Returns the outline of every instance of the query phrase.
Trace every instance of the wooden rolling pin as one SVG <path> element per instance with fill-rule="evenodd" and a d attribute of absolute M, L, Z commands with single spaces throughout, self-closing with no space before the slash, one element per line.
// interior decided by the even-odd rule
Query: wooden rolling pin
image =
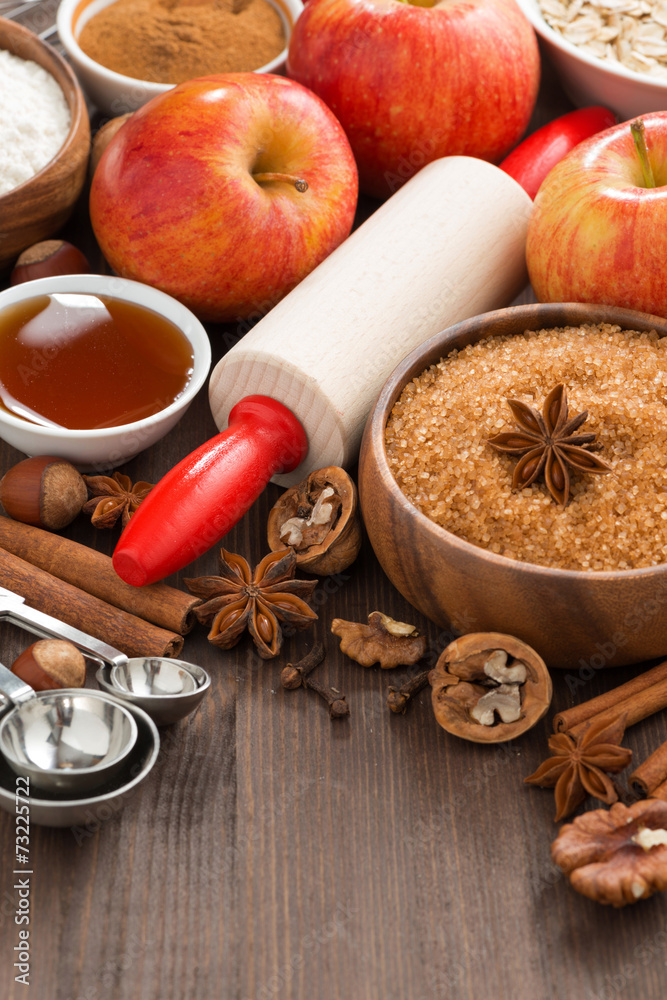
<path fill-rule="evenodd" d="M 222 359 L 211 374 L 209 390 L 211 410 L 218 427 L 231 426 L 180 463 L 150 493 L 125 529 L 114 554 L 114 566 L 120 577 L 135 585 L 153 582 L 188 564 L 218 541 L 244 513 L 272 477 L 288 486 L 319 467 L 348 464 L 356 459 L 366 417 L 387 376 L 410 351 L 446 327 L 471 316 L 509 304 L 526 283 L 524 247 L 532 200 L 515 180 L 490 163 L 467 157 L 449 157 L 431 163 L 414 176 L 255 326 Z M 263 415 L 261 396 L 274 400 Z M 192 518 L 183 512 L 191 499 Z"/>
<path fill-rule="evenodd" d="M 345 466 L 356 460 L 365 422 L 372 405 L 388 375 L 410 351 L 446 327 L 474 315 L 509 304 L 527 282 L 524 259 L 525 233 L 533 202 L 521 187 L 495 166 L 471 157 L 449 157 L 429 164 L 396 193 L 235 345 L 214 368 L 209 385 L 211 412 L 220 431 L 226 426 L 231 407 L 247 394 L 264 394 L 283 403 L 300 419 L 308 437 L 308 454 L 300 466 L 289 475 L 275 480 L 291 486 L 315 469 L 332 465 Z"/>

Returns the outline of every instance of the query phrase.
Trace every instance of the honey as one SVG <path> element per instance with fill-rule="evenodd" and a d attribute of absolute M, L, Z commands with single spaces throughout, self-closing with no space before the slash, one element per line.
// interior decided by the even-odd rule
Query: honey
<path fill-rule="evenodd" d="M 155 312 L 137 304 L 109 297 L 77 293 L 42 295 L 11 305 L 0 312 L 0 406 L 12 414 L 36 424 L 74 429 L 100 429 L 137 421 L 161 411 L 179 397 L 191 378 L 193 367 L 193 347 L 177 325 Z"/>

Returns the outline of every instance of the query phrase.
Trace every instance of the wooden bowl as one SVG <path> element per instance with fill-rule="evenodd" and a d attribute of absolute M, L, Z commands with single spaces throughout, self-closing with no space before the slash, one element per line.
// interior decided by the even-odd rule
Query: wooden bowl
<path fill-rule="evenodd" d="M 425 616 L 444 628 L 461 633 L 493 631 L 512 634 L 532 646 L 551 667 L 591 671 L 602 667 L 634 663 L 667 654 L 667 564 L 645 569 L 593 572 L 552 569 L 499 556 L 456 537 L 427 518 L 403 495 L 390 471 L 384 446 L 386 422 L 405 384 L 452 351 L 492 335 L 522 334 L 525 330 L 605 322 L 640 331 L 656 330 L 663 337 L 667 332 L 667 320 L 633 311 L 603 306 L 571 304 L 542 304 L 513 307 L 473 318 L 443 331 L 412 352 L 394 371 L 385 384 L 367 422 L 361 447 L 359 481 L 361 510 L 372 546 L 387 576 L 404 597 Z"/>
<path fill-rule="evenodd" d="M 55 234 L 68 218 L 85 182 L 90 145 L 90 129 L 88 113 L 82 91 L 70 67 L 56 51 L 30 31 L 10 20 L 0 18 L 0 46 L 21 58 L 34 61 L 50 73 L 62 88 L 71 112 L 71 126 L 67 137 L 55 157 L 40 171 L 22 184 L 0 197 L 0 271 L 13 264 L 20 252 L 32 244 Z"/>

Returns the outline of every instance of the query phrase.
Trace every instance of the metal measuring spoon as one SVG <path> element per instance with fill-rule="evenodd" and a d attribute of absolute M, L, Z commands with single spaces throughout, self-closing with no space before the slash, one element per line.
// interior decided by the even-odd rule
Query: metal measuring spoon
<path fill-rule="evenodd" d="M 158 726 L 174 723 L 195 710 L 210 687 L 210 676 L 200 667 L 180 660 L 165 658 L 132 658 L 121 664 L 100 667 L 95 678 L 103 689 L 144 709 Z"/>
<path fill-rule="evenodd" d="M 77 646 L 90 658 L 101 664 L 96 675 L 97 684 L 105 691 L 144 710 L 158 726 L 176 722 L 194 711 L 210 688 L 210 677 L 204 669 L 196 665 L 166 657 L 137 657 L 131 659 L 115 648 L 25 604 L 22 596 L 0 587 L 0 620 L 5 618 L 21 625 L 41 637 L 54 637 L 68 640 Z"/>
<path fill-rule="evenodd" d="M 46 791 L 79 794 L 101 785 L 118 771 L 135 745 L 137 737 L 137 724 L 128 709 L 101 692 L 79 689 L 64 689 L 37 693 L 0 663 L 0 688 L 15 706 L 0 720 L 0 752 L 15 773 L 28 778 L 32 786 Z"/>
<path fill-rule="evenodd" d="M 103 821 L 118 813 L 135 794 L 138 786 L 145 781 L 157 760 L 160 748 L 159 733 L 153 721 L 138 707 L 128 704 L 127 709 L 136 721 L 138 730 L 137 742 L 131 753 L 124 761 L 119 771 L 101 786 L 86 793 L 66 795 L 33 788 L 29 790 L 30 824 L 54 827 L 81 827 L 87 830 L 94 830 Z M 17 778 L 0 753 L 0 808 L 14 816 L 18 801 L 17 790 Z"/>

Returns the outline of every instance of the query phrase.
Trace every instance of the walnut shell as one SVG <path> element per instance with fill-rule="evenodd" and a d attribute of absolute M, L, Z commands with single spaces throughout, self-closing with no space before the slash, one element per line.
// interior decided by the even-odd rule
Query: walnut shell
<path fill-rule="evenodd" d="M 344 470 L 338 467 L 327 467 L 313 472 L 304 480 L 284 493 L 278 500 L 269 514 L 267 529 L 268 545 L 273 552 L 291 546 L 296 553 L 298 567 L 304 571 L 323 576 L 343 571 L 356 559 L 362 542 L 361 520 L 358 508 L 357 493 L 354 482 Z"/>
<path fill-rule="evenodd" d="M 493 743 L 509 741 L 531 728 L 544 716 L 551 702 L 552 692 L 551 677 L 543 660 L 532 648 L 515 637 L 498 633 L 472 633 L 457 639 L 445 648 L 431 673 L 432 705 L 437 722 L 449 733 L 474 742 Z M 501 650 L 515 662 L 505 666 L 498 654 Z M 507 712 L 508 719 L 516 715 L 515 721 L 502 721 Z M 517 670 L 520 664 L 525 665 L 525 671 Z M 497 713 L 501 716 L 501 721 L 494 721 Z M 517 680 L 522 674 L 526 680 Z"/>
<path fill-rule="evenodd" d="M 589 898 L 601 903 L 619 907 L 647 898 L 656 892 L 667 890 L 667 802 L 655 799 L 637 801 L 629 807 L 617 802 L 608 810 L 602 809 L 586 812 L 562 828 L 551 849 L 552 859 L 568 877 L 574 889 Z"/>

